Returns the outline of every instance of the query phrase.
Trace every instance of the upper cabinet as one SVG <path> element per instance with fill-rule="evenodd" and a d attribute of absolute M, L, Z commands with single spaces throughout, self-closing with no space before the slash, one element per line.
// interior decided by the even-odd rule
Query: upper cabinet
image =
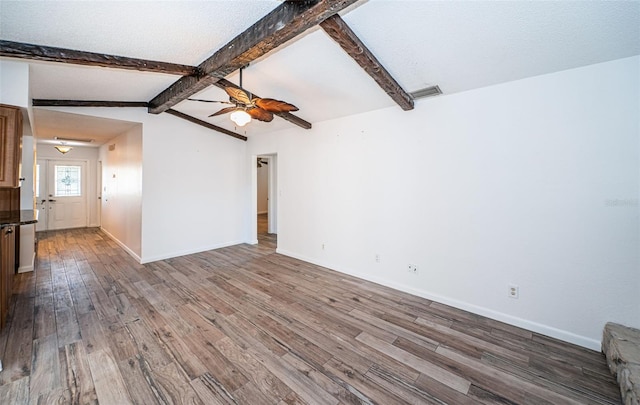
<path fill-rule="evenodd" d="M 19 178 L 20 174 L 21 148 L 22 130 L 22 113 L 20 109 L 16 107 L 0 104 L 0 187 L 9 188 L 15 188 L 20 186 Z"/>

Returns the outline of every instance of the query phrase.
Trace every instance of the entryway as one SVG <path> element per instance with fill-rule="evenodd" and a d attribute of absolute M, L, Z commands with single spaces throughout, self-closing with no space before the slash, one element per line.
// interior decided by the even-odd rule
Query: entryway
<path fill-rule="evenodd" d="M 256 222 L 255 227 L 257 235 L 256 239 L 258 243 L 262 245 L 271 246 L 275 249 L 277 244 L 277 155 L 273 154 L 260 155 L 255 157 L 256 171 L 255 181 L 256 199 Z"/>
<path fill-rule="evenodd" d="M 86 161 L 64 160 L 46 160 L 38 159 L 36 167 L 36 200 L 39 213 L 39 220 L 36 227 L 36 231 L 40 231 L 64 229 L 86 227 L 88 223 L 87 208 L 87 165 Z"/>

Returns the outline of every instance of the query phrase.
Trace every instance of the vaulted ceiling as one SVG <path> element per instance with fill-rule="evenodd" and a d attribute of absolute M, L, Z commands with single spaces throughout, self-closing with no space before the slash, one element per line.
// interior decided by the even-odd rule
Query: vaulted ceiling
<path fill-rule="evenodd" d="M 405 91 L 412 92 L 437 84 L 445 96 L 481 87 L 640 54 L 640 1 L 549 1 L 419 1 L 361 0 L 339 12 L 340 16 Z M 0 1 L 0 39 L 4 40 L 193 66 L 197 66 L 268 14 L 282 5 L 281 1 L 264 0 L 194 1 L 4 1 Z M 243 86 L 260 95 L 288 101 L 300 108 L 296 115 L 311 123 L 398 105 L 322 28 L 315 26 L 254 60 L 244 71 Z M 73 65 L 30 60 L 32 98 L 37 99 L 137 101 L 149 102 L 178 80 L 180 75 Z M 247 136 L 293 127 L 292 123 L 277 117 L 270 123 L 254 122 L 237 130 L 227 116 L 207 117 L 219 106 L 183 100 L 172 107 L 176 111 Z M 38 137 L 72 135 L 74 115 L 46 112 L 45 108 L 35 108 L 35 132 Z M 207 86 L 191 97 L 226 101 L 227 95 L 217 86 Z M 82 117 L 84 132 L 110 125 L 103 120 L 87 121 Z M 235 70 L 225 78 L 237 85 L 239 76 Z M 606 83 L 594 83 L 594 91 Z"/>

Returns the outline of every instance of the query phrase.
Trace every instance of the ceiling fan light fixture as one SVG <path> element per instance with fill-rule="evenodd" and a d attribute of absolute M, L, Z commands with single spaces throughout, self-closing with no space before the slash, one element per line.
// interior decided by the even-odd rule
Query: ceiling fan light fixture
<path fill-rule="evenodd" d="M 54 147 L 60 152 L 60 153 L 65 154 L 69 152 L 73 148 L 70 146 L 62 145 L 58 145 Z"/>
<path fill-rule="evenodd" d="M 237 110 L 232 113 L 231 112 L 230 118 L 235 124 L 241 127 L 245 125 L 251 121 L 251 117 L 246 111 L 242 110 Z"/>

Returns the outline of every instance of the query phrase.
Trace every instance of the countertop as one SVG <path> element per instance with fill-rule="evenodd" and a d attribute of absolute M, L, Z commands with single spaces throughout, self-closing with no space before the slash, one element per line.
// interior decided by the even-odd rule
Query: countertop
<path fill-rule="evenodd" d="M 36 223 L 38 219 L 38 210 L 16 210 L 14 211 L 0 211 L 0 227 L 10 226 L 14 226 L 32 224 Z"/>

